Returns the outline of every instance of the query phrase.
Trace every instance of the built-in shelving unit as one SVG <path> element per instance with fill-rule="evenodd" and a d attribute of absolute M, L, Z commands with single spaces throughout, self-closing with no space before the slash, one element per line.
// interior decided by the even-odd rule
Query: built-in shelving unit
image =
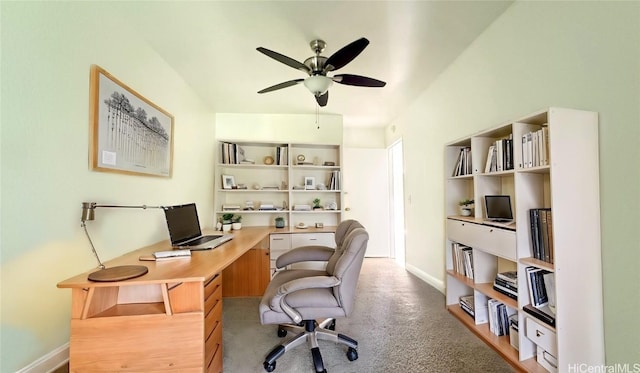
<path fill-rule="evenodd" d="M 452 142 L 445 146 L 445 201 L 447 236 L 446 244 L 446 296 L 447 310 L 518 370 L 533 372 L 563 372 L 578 369 L 578 364 L 601 367 L 604 363 L 604 348 L 601 261 L 598 136 L 598 113 L 560 108 L 550 108 Z M 554 277 L 555 286 L 550 287 L 555 294 L 554 326 L 525 311 L 531 304 L 527 273 L 531 268 L 544 270 Z M 486 306 L 490 298 L 502 302 L 508 313 L 516 315 L 518 331 L 510 328 L 511 335 L 498 336 L 490 330 Z M 552 260 L 537 259 L 530 215 L 532 209 L 551 209 L 552 223 L 545 226 L 546 248 L 552 251 Z M 487 221 L 484 200 L 485 195 L 509 195 L 515 221 L 510 224 L 495 224 Z M 493 289 L 496 274 L 515 271 L 517 275 L 517 300 Z M 475 200 L 474 209 L 470 216 L 461 216 L 459 202 L 466 199 Z M 458 265 L 461 257 L 454 249 L 462 246 L 471 263 L 468 273 Z M 475 311 L 472 317 L 461 304 L 461 296 L 467 302 L 473 300 Z M 492 166 L 493 148 L 499 148 L 497 160 L 501 167 Z"/>
<path fill-rule="evenodd" d="M 215 207 L 216 221 L 226 213 L 241 215 L 243 225 L 261 225 L 274 226 L 276 217 L 283 217 L 287 226 L 302 224 L 306 226 L 314 226 L 318 223 L 335 227 L 342 219 L 343 198 L 341 187 L 341 163 L 342 159 L 341 146 L 336 144 L 301 144 L 297 143 L 249 142 L 229 140 L 219 140 L 218 144 L 215 177 Z M 320 199 L 320 209 L 313 209 L 315 199 Z M 308 207 L 308 211 L 298 209 Z M 229 185 L 228 180 L 232 181 L 233 186 Z M 273 208 L 269 211 L 266 206 Z"/>

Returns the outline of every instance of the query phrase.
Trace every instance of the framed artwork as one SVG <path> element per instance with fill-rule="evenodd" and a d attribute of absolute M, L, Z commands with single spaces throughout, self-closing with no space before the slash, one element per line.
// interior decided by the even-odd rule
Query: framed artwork
<path fill-rule="evenodd" d="M 222 175 L 222 188 L 225 189 L 234 189 L 232 188 L 236 186 L 234 176 L 230 175 Z"/>
<path fill-rule="evenodd" d="M 304 180 L 304 189 L 307 190 L 314 190 L 315 188 L 315 178 L 313 177 L 305 177 Z"/>
<path fill-rule="evenodd" d="M 165 177 L 171 177 L 172 173 L 174 116 L 151 102 L 98 66 L 92 64 L 90 80 L 90 170 L 136 175 L 143 175 Z"/>

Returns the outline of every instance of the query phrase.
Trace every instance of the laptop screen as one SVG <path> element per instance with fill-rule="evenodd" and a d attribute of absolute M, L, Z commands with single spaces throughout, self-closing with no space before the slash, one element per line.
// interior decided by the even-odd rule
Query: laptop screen
<path fill-rule="evenodd" d="M 173 206 L 168 206 L 164 209 L 171 242 L 174 243 L 182 242 L 189 239 L 201 236 L 201 231 L 200 227 L 195 203 L 188 204 Z"/>
<path fill-rule="evenodd" d="M 485 195 L 486 214 L 488 219 L 512 220 L 513 218 L 511 207 L 510 196 L 508 195 Z"/>

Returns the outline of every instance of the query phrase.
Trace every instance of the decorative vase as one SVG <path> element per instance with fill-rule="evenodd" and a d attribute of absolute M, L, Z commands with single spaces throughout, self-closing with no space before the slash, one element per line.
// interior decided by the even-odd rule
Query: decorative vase
<path fill-rule="evenodd" d="M 232 226 L 232 224 L 226 224 L 226 223 L 222 225 L 222 231 L 225 232 L 229 232 L 231 230 Z"/>
<path fill-rule="evenodd" d="M 284 228 L 285 226 L 285 224 L 284 219 L 279 219 L 275 220 L 275 227 L 278 228 Z"/>

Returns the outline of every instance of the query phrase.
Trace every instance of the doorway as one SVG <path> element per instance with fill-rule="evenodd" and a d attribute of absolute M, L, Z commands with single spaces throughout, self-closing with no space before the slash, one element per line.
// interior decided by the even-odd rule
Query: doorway
<path fill-rule="evenodd" d="M 403 150 L 402 139 L 399 139 L 389 147 L 388 152 L 390 171 L 390 190 L 391 210 L 390 212 L 392 224 L 391 235 L 391 255 L 399 266 L 405 267 L 405 235 L 404 212 L 404 178 L 403 155 Z"/>

